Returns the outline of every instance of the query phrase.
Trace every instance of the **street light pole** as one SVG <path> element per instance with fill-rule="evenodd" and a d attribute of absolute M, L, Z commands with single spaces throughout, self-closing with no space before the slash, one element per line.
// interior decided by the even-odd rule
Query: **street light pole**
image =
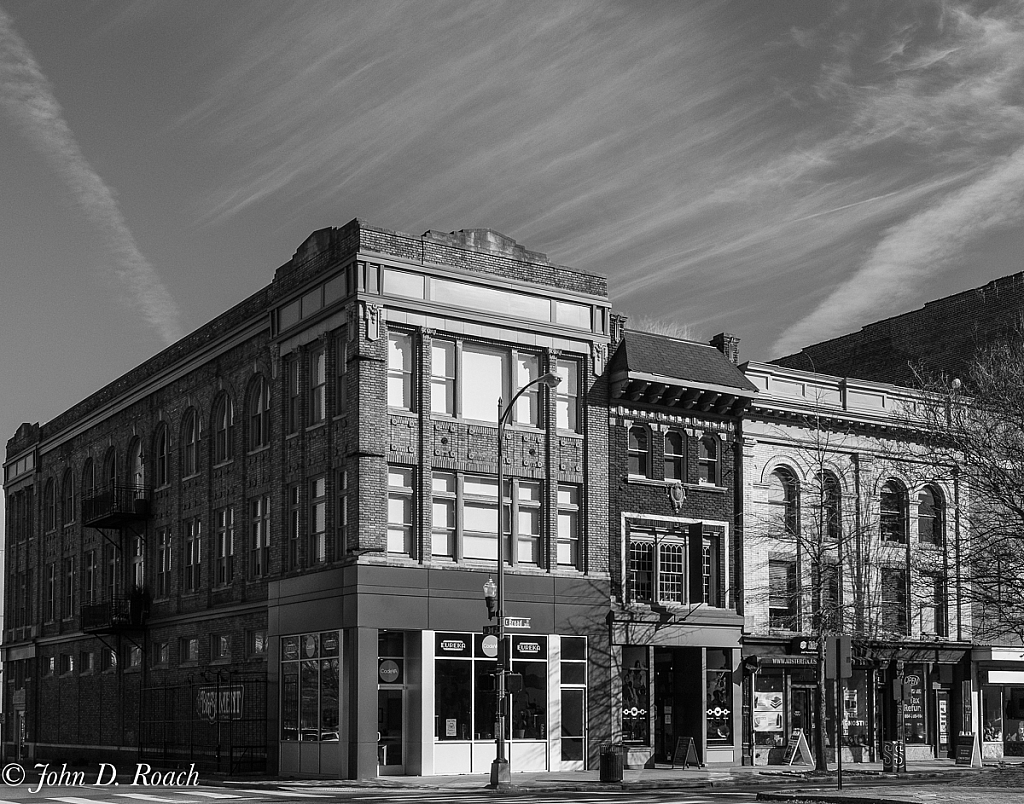
<path fill-rule="evenodd" d="M 511 769 L 506 750 L 506 712 L 508 705 L 506 686 L 509 657 L 505 629 L 505 603 L 504 572 L 506 543 L 503 531 L 504 517 L 503 473 L 503 434 L 509 417 L 519 397 L 531 387 L 540 384 L 552 389 L 560 383 L 561 377 L 553 373 L 546 373 L 526 384 L 513 395 L 508 406 L 503 409 L 502 398 L 497 399 L 497 477 L 498 511 L 497 534 L 497 590 L 498 648 L 496 683 L 496 755 L 491 767 L 489 788 L 495 789 L 511 784 Z"/>

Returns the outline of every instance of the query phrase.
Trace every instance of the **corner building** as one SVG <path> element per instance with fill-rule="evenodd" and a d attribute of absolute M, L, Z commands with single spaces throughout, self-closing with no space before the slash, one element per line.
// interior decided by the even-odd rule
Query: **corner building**
<path fill-rule="evenodd" d="M 508 636 L 511 669 L 523 682 L 512 694 L 508 740 L 513 771 L 553 771 L 593 766 L 614 714 L 601 690 L 609 686 L 608 608 L 607 389 L 603 378 L 610 340 L 606 279 L 557 266 L 490 229 L 408 236 L 355 221 L 312 234 L 262 290 L 44 425 L 23 425 L 8 443 L 4 477 L 8 516 L 6 622 L 5 753 L 28 760 L 196 761 L 205 770 L 364 778 L 380 775 L 487 772 L 495 753 L 494 659 L 481 642 L 487 617 L 482 588 L 496 567 L 501 499 L 508 558 L 505 613 L 529 624 Z M 536 385 L 519 399 L 504 430 L 503 489 L 497 482 L 498 403 L 549 371 L 562 378 L 556 389 Z"/>

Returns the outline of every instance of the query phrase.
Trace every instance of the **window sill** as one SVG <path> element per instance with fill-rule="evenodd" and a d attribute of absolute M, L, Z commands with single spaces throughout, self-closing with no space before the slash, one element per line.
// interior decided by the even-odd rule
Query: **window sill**
<path fill-rule="evenodd" d="M 247 456 L 253 456 L 268 451 L 270 447 L 269 443 L 248 449 Z"/>
<path fill-rule="evenodd" d="M 320 429 L 326 426 L 326 419 L 314 423 L 306 426 L 305 429 L 307 433 Z"/>
<path fill-rule="evenodd" d="M 233 457 L 232 458 L 224 459 L 217 462 L 212 465 L 211 469 L 219 469 L 231 465 L 234 461 Z"/>

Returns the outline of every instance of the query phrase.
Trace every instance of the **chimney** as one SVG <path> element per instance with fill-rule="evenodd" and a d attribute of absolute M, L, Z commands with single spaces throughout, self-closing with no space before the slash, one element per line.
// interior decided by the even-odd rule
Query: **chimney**
<path fill-rule="evenodd" d="M 719 333 L 711 339 L 710 344 L 724 354 L 733 364 L 738 364 L 739 360 L 739 344 L 740 338 L 730 333 Z"/>

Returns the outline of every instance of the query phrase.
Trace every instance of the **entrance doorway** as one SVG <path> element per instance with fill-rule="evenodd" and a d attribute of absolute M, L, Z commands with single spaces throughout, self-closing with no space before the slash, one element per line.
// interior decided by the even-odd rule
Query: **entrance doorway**
<path fill-rule="evenodd" d="M 807 745 L 813 750 L 815 735 L 815 722 L 814 703 L 816 699 L 816 689 L 812 687 L 804 687 L 793 685 L 792 690 L 792 706 L 791 713 L 790 734 L 796 729 L 802 729 L 807 739 Z"/>
<path fill-rule="evenodd" d="M 404 728 L 404 689 L 380 687 L 378 691 L 378 775 L 402 775 L 405 771 L 404 753 L 405 749 Z"/>

